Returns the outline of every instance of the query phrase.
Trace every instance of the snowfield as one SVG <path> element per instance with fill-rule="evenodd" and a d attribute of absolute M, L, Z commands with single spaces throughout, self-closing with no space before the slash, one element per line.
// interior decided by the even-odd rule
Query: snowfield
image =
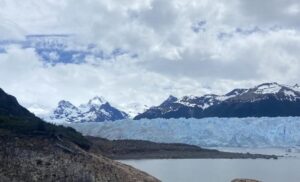
<path fill-rule="evenodd" d="M 74 128 L 85 135 L 96 136 L 111 139 L 135 139 L 148 140 L 156 142 L 184 143 L 198 145 L 204 147 L 253 147 L 257 148 L 272 147 L 295 147 L 300 146 L 300 117 L 281 117 L 269 118 L 215 118 L 193 119 L 156 119 L 150 120 L 146 119 L 140 120 L 124 120 L 112 122 L 90 123 L 72 123 L 64 124 Z"/>

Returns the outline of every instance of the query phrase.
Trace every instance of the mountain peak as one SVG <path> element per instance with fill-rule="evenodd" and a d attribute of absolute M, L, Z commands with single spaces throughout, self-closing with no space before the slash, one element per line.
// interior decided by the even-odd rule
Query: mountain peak
<path fill-rule="evenodd" d="M 296 84 L 291 88 L 298 89 L 300 88 L 300 85 L 299 84 Z"/>
<path fill-rule="evenodd" d="M 271 82 L 273 83 L 264 83 L 259 85 L 254 88 L 255 92 L 253 93 L 260 94 L 273 94 L 277 93 L 281 90 L 283 86 L 275 82 Z"/>
<path fill-rule="evenodd" d="M 172 95 L 169 95 L 169 96 L 166 101 L 170 102 L 174 102 L 178 100 L 178 98 Z"/>
<path fill-rule="evenodd" d="M 95 97 L 90 100 L 89 99 L 88 105 L 97 105 L 98 106 L 108 103 L 104 98 L 104 97 L 95 96 Z"/>
<path fill-rule="evenodd" d="M 243 93 L 247 91 L 249 89 L 235 89 L 231 91 L 228 93 L 224 95 L 226 96 L 235 96 Z"/>
<path fill-rule="evenodd" d="M 259 84 L 262 85 L 281 85 L 276 82 L 267 82 L 265 83 Z"/>
<path fill-rule="evenodd" d="M 74 107 L 74 105 L 70 102 L 65 100 L 61 100 L 60 102 L 59 100 L 58 106 L 61 107 Z"/>
<path fill-rule="evenodd" d="M 268 83 L 263 83 L 259 85 L 258 85 L 254 88 L 258 88 L 271 87 L 282 87 L 282 85 L 277 83 L 278 82 L 266 82 Z"/>

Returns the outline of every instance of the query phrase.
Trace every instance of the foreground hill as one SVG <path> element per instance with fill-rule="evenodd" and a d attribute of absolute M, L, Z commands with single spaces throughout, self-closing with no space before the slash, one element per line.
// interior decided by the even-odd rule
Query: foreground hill
<path fill-rule="evenodd" d="M 18 104 L 17 100 L 0 89 L 0 181 L 6 182 L 15 181 L 98 181 L 102 182 L 115 181 L 129 182 L 136 181 L 146 181 L 153 182 L 159 180 L 129 166 L 116 162 L 101 155 L 89 152 L 92 143 L 73 129 L 61 126 L 57 126 L 47 123 L 36 117 L 27 110 Z"/>
<path fill-rule="evenodd" d="M 138 115 L 133 119 L 140 119 L 145 118 L 149 119 L 162 118 L 194 118 L 217 117 L 266 117 L 289 116 L 300 116 L 300 90 L 298 85 L 292 86 L 283 85 L 276 83 L 265 83 L 249 89 L 235 89 L 224 95 L 216 95 L 212 94 L 199 97 L 197 96 L 185 96 L 180 99 L 173 96 L 171 96 L 160 105 L 150 108 L 143 113 Z"/>

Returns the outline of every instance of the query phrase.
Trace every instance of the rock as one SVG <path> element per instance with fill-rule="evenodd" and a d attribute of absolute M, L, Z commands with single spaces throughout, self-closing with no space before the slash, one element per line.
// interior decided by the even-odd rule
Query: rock
<path fill-rule="evenodd" d="M 261 181 L 250 179 L 235 179 L 230 182 L 261 182 Z"/>

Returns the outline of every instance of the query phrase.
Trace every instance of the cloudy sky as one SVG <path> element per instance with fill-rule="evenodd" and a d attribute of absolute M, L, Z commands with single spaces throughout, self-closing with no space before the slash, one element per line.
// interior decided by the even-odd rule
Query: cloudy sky
<path fill-rule="evenodd" d="M 298 0 L 270 0 L 266 1 L 256 0 L 145 0 L 63 0 L 59 1 L 53 0 L 0 0 L 0 87 L 11 94 L 15 95 L 23 105 L 38 113 L 43 113 L 56 106 L 59 100 L 66 99 L 77 105 L 87 102 L 93 96 L 103 96 L 114 105 L 125 110 L 136 103 L 150 105 L 154 105 L 159 103 L 171 94 L 179 97 L 185 95 L 200 95 L 208 93 L 225 93 L 236 87 L 249 87 L 264 82 L 276 82 L 293 85 L 300 82 L 300 4 Z"/>

